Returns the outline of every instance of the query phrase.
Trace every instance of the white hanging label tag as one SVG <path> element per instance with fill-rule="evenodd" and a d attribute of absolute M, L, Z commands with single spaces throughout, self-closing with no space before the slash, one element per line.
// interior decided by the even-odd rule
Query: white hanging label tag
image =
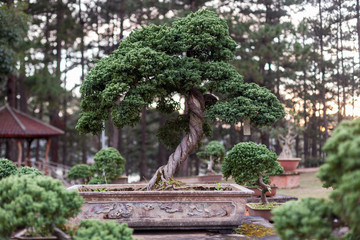
<path fill-rule="evenodd" d="M 246 135 L 251 135 L 250 121 L 251 120 L 248 119 L 244 120 L 243 127 L 243 134 Z"/>

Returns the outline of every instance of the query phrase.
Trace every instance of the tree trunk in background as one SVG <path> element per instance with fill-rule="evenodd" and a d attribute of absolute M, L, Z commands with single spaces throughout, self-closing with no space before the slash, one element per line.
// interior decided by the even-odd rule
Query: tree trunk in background
<path fill-rule="evenodd" d="M 319 6 L 320 26 L 320 41 L 321 69 L 320 67 L 321 72 L 322 86 L 321 95 L 323 107 L 323 122 L 325 130 L 324 133 L 324 141 L 325 143 L 328 137 L 328 128 L 327 109 L 326 96 L 325 77 L 325 68 L 324 61 L 323 32 L 323 22 L 322 9 L 321 0 L 318 0 Z"/>
<path fill-rule="evenodd" d="M 12 74 L 9 74 L 7 77 L 7 102 L 10 107 L 15 108 L 16 108 L 16 76 Z M 16 161 L 17 159 L 17 152 L 16 141 L 12 139 L 6 139 L 6 150 L 5 155 L 9 160 Z"/>
<path fill-rule="evenodd" d="M 261 137 L 260 135 L 261 141 L 261 143 L 267 146 L 268 149 L 270 144 L 269 141 L 269 137 L 270 137 L 269 133 L 265 132 L 261 132 Z"/>
<path fill-rule="evenodd" d="M 56 22 L 57 20 L 56 29 L 56 84 L 61 84 L 61 63 L 62 53 L 61 55 L 62 47 L 62 37 L 63 15 L 63 4 L 62 0 L 57 0 L 57 11 Z M 60 101 L 59 96 L 52 96 L 52 97 L 49 109 L 50 119 L 50 124 L 56 127 L 61 128 L 61 121 L 59 117 L 59 107 L 58 105 Z M 51 161 L 58 163 L 59 161 L 59 137 L 51 137 L 51 146 L 50 151 Z"/>
<path fill-rule="evenodd" d="M 141 125 L 141 159 L 139 168 L 140 170 L 140 179 L 142 180 L 146 179 L 147 167 L 146 150 L 147 152 L 146 143 L 146 132 L 147 128 L 146 117 L 146 107 L 144 107 L 142 108 Z"/>
<path fill-rule="evenodd" d="M 357 30 L 358 42 L 358 46 L 359 62 L 360 60 L 360 7 L 359 0 L 356 0 L 356 12 L 357 26 Z M 359 63 L 360 65 L 360 62 Z"/>
<path fill-rule="evenodd" d="M 232 147 L 236 145 L 238 142 L 238 134 L 236 129 L 235 128 L 234 124 L 232 124 L 230 128 L 230 144 Z"/>

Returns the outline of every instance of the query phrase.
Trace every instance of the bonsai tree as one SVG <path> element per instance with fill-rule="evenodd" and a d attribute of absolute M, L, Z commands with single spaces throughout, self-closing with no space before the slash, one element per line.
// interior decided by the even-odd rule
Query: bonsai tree
<path fill-rule="evenodd" d="M 82 96 L 81 106 L 82 112 L 76 128 L 82 133 L 92 132 L 97 135 L 102 130 L 104 121 L 111 116 L 112 120 L 117 127 L 136 124 L 140 119 L 140 115 L 142 107 L 155 106 L 157 110 L 165 114 L 179 112 L 181 104 L 175 100 L 174 95 L 179 96 L 185 101 L 184 114 L 168 120 L 159 130 L 159 138 L 165 145 L 170 147 L 175 146 L 175 151 L 169 156 L 168 163 L 160 167 L 148 183 L 147 189 L 152 188 L 155 184 L 167 182 L 189 155 L 199 144 L 203 136 L 211 130 L 205 118 L 209 120 L 221 120 L 226 123 L 233 124 L 243 120 L 250 120 L 253 126 L 270 125 L 285 115 L 283 108 L 275 96 L 270 91 L 255 84 L 244 83 L 243 79 L 229 61 L 233 59 L 236 43 L 231 39 L 225 20 L 221 19 L 213 12 L 206 10 L 202 10 L 172 22 L 172 26 L 147 26 L 133 32 L 119 44 L 119 48 L 110 55 L 98 61 L 97 65 L 91 69 L 80 89 Z M 216 97 L 214 93 L 219 93 L 223 98 Z"/>
<path fill-rule="evenodd" d="M 72 180 L 80 180 L 83 182 L 89 182 L 91 177 L 93 174 L 89 165 L 85 164 L 79 164 L 72 167 L 67 174 L 67 178 L 68 178 Z"/>
<path fill-rule="evenodd" d="M 9 237 L 16 229 L 23 228 L 34 228 L 35 232 L 41 235 L 46 235 L 53 232 L 53 226 L 60 226 L 64 225 L 67 219 L 74 216 L 79 212 L 84 200 L 79 196 L 77 191 L 69 191 L 63 186 L 61 182 L 50 177 L 31 175 L 22 176 L 10 176 L 0 181 L 0 237 Z"/>
<path fill-rule="evenodd" d="M 216 164 L 221 163 L 225 155 L 225 149 L 223 145 L 220 142 L 216 141 L 212 141 L 208 143 L 209 144 L 205 147 L 204 151 L 200 152 L 197 153 L 197 156 L 203 159 L 209 160 L 207 169 L 207 173 L 215 174 L 214 170 L 213 169 L 214 164 Z"/>
<path fill-rule="evenodd" d="M 277 160 L 277 154 L 267 149 L 266 145 L 258 145 L 252 142 L 242 142 L 237 144 L 229 151 L 222 164 L 222 172 L 227 180 L 231 175 L 236 183 L 240 185 L 245 185 L 251 183 L 256 183 L 261 189 L 261 204 L 267 204 L 266 192 L 270 190 L 270 185 L 264 182 L 264 177 L 268 177 L 270 175 L 281 174 L 283 171 L 283 169 Z"/>
<path fill-rule="evenodd" d="M 125 158 L 122 157 L 118 150 L 114 148 L 110 147 L 102 149 L 94 155 L 94 159 L 95 163 L 91 166 L 92 170 L 97 176 L 88 183 L 97 184 L 108 183 L 112 180 L 120 176 L 123 172 L 125 168 Z"/>
<path fill-rule="evenodd" d="M 17 173 L 17 168 L 15 164 L 11 161 L 5 158 L 0 158 L 0 180 L 4 178 Z"/>
<path fill-rule="evenodd" d="M 74 240 L 96 240 L 100 239 L 113 240 L 133 240 L 132 235 L 133 229 L 129 228 L 126 223 L 119 223 L 115 221 L 101 221 L 93 219 L 87 220 L 82 220 L 76 232 L 76 237 L 75 235 Z"/>

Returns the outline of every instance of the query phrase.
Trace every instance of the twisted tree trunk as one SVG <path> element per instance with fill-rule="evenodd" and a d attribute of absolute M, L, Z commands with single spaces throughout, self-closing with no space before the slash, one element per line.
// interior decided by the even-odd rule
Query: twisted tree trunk
<path fill-rule="evenodd" d="M 181 164 L 186 160 L 189 155 L 195 148 L 199 143 L 203 136 L 203 125 L 204 121 L 203 117 L 204 105 L 204 98 L 201 92 L 196 89 L 192 89 L 191 94 L 187 97 L 186 101 L 188 108 L 188 113 L 190 117 L 189 124 L 189 133 L 186 134 L 177 147 L 174 153 L 171 154 L 166 165 L 161 166 L 147 184 L 146 189 L 149 190 L 157 183 L 162 180 L 164 183 L 172 177 L 175 173 Z"/>
<path fill-rule="evenodd" d="M 260 173 L 259 175 L 258 182 L 261 189 L 261 202 L 263 205 L 268 204 L 268 201 L 266 196 L 266 192 L 268 192 L 270 188 L 271 187 L 263 182 L 263 177 Z"/>

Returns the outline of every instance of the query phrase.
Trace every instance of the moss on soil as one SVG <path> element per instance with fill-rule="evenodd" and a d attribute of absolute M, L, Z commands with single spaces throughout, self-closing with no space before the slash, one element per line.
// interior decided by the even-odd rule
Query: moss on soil
<path fill-rule="evenodd" d="M 244 223 L 236 229 L 236 233 L 240 234 L 245 235 L 249 238 L 252 237 L 263 237 L 267 236 L 276 235 L 276 231 L 273 229 L 264 227 L 264 226 L 259 225 L 251 223 Z"/>

